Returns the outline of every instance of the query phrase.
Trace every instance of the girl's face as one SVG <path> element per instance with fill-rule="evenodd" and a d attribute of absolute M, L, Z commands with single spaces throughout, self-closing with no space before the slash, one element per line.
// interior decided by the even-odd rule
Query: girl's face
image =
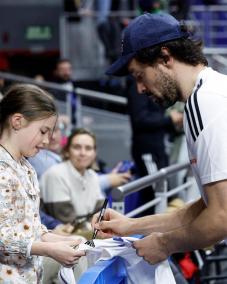
<path fill-rule="evenodd" d="M 84 171 L 92 164 L 95 159 L 96 156 L 95 143 L 94 139 L 89 135 L 87 134 L 79 134 L 75 136 L 74 136 L 69 147 L 69 152 L 68 150 L 69 158 L 70 160 L 76 169 L 82 174 L 84 174 Z"/>
<path fill-rule="evenodd" d="M 40 149 L 45 148 L 48 146 L 52 134 L 56 123 L 57 117 L 53 115 L 51 117 L 28 123 L 29 122 L 25 121 L 24 125 L 18 132 L 18 141 L 20 144 L 20 152 L 21 156 L 30 157 L 36 155 L 39 151 Z"/>

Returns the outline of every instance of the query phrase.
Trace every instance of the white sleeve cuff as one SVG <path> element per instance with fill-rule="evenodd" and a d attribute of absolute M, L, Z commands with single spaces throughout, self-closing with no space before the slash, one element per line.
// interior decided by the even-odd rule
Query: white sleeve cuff
<path fill-rule="evenodd" d="M 28 243 L 27 249 L 26 258 L 30 258 L 31 256 L 31 249 L 33 242 L 32 240 L 30 243 Z"/>

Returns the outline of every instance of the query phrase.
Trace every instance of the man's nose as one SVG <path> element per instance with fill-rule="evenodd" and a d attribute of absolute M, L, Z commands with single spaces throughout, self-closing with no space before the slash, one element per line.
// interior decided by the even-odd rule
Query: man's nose
<path fill-rule="evenodd" d="M 137 83 L 137 90 L 139 94 L 143 94 L 146 93 L 147 90 L 144 84 L 142 83 Z"/>

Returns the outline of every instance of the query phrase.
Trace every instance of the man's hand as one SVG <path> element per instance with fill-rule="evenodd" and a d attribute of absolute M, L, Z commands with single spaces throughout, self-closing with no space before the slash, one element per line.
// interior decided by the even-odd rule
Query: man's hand
<path fill-rule="evenodd" d="M 126 217 L 123 215 L 112 209 L 108 208 L 105 212 L 103 220 L 99 223 L 97 223 L 98 219 L 99 213 L 95 214 L 92 220 L 92 227 L 99 230 L 98 235 L 99 237 L 104 238 L 109 238 L 115 236 L 125 236 L 133 233 L 133 219 Z"/>
<path fill-rule="evenodd" d="M 160 262 L 163 261 L 168 258 L 169 254 L 165 244 L 162 238 L 163 233 L 152 233 L 152 234 L 140 240 L 134 242 L 133 245 L 138 255 L 139 256 L 143 257 L 145 261 L 149 262 L 151 264 L 155 264 Z"/>

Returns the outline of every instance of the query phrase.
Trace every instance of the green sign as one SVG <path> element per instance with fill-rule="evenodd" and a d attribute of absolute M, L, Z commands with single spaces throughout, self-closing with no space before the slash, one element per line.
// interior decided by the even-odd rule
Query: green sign
<path fill-rule="evenodd" d="M 52 31 L 50 26 L 30 26 L 26 28 L 25 38 L 28 40 L 48 40 L 52 39 Z"/>

